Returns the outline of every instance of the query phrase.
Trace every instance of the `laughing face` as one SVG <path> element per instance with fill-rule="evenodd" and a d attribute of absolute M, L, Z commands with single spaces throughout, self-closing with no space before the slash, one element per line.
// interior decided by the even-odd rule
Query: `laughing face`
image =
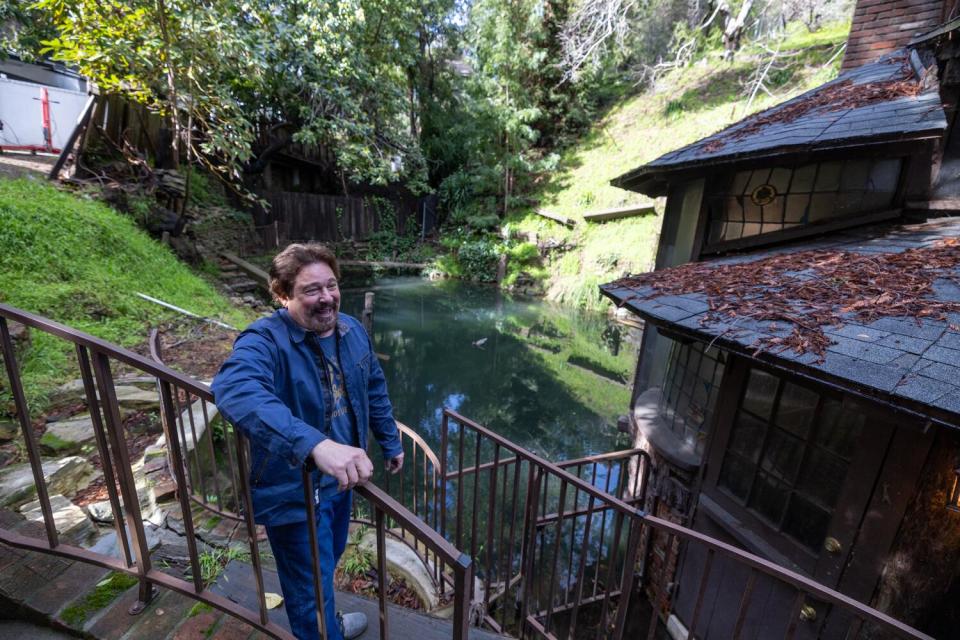
<path fill-rule="evenodd" d="M 340 293 L 336 277 L 329 266 L 321 261 L 304 266 L 296 276 L 291 297 L 281 300 L 293 320 L 299 325 L 324 337 L 331 335 L 336 325 L 340 301 Z"/>

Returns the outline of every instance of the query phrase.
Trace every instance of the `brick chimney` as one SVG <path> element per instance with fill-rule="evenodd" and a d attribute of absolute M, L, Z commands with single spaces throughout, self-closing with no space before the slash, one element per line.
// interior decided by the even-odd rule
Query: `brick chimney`
<path fill-rule="evenodd" d="M 857 0 L 842 68 L 847 70 L 875 60 L 882 55 L 903 47 L 915 36 L 931 30 L 944 21 L 955 0 Z"/>

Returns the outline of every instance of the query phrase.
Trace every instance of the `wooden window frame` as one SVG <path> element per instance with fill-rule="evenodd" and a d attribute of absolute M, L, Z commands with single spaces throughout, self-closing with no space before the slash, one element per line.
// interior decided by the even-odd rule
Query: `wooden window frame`
<path fill-rule="evenodd" d="M 719 477 L 739 408 L 743 398 L 751 369 L 757 369 L 783 380 L 814 391 L 822 396 L 855 403 L 866 412 L 871 413 L 879 409 L 854 396 L 746 358 L 731 355 L 728 361 L 710 441 L 706 453 L 706 466 L 701 487 L 701 496 L 707 497 L 713 511 L 719 508 L 725 517 L 718 517 L 708 509 L 708 515 L 752 551 L 780 562 L 787 560 L 796 568 L 814 577 L 823 571 L 823 565 L 832 560 L 823 553 L 813 550 L 773 526 L 736 498 L 719 484 Z M 865 432 L 860 434 L 834 507 L 833 519 L 840 518 L 839 507 L 845 503 L 865 501 L 867 497 L 861 495 L 864 487 L 871 487 L 880 467 L 869 462 L 886 450 L 889 434 L 882 438 L 872 438 Z M 839 536 L 845 549 L 853 543 L 858 531 L 856 526 L 845 526 L 842 531 L 832 531 L 828 526 L 828 535 Z M 734 531 L 739 524 L 746 531 Z"/>
<path fill-rule="evenodd" d="M 695 259 L 701 259 L 725 253 L 764 247 L 849 228 L 891 220 L 901 216 L 909 179 L 913 173 L 918 144 L 906 142 L 883 145 L 879 148 L 863 147 L 855 150 L 847 149 L 838 149 L 815 154 L 800 154 L 771 166 L 772 158 L 765 161 L 738 164 L 712 174 L 705 185 L 701 205 L 694 251 Z M 902 162 L 896 188 L 891 207 L 880 211 L 862 212 L 847 218 L 838 218 L 773 232 L 713 243 L 708 242 L 710 227 L 710 203 L 717 198 L 726 197 L 736 173 L 740 171 L 757 170 L 766 167 L 795 169 L 810 164 L 820 164 L 833 161 L 882 160 L 899 158 Z"/>
<path fill-rule="evenodd" d="M 678 426 L 686 422 L 678 414 L 677 409 L 685 397 L 689 407 L 697 395 L 695 389 L 687 393 L 683 388 L 691 367 L 691 360 L 696 352 L 697 361 L 694 385 L 706 379 L 703 374 L 705 367 L 709 367 L 711 386 L 716 378 L 718 369 L 725 371 L 726 363 L 729 359 L 721 349 L 702 343 L 678 340 L 668 336 L 662 336 L 673 342 L 661 386 L 658 402 L 658 412 L 664 428 L 668 431 L 679 441 L 683 442 L 688 426 Z M 706 450 L 707 443 L 703 439 L 708 433 L 719 402 L 719 395 L 725 375 L 721 373 L 720 384 L 711 387 L 707 394 L 703 419 L 697 428 L 698 442 L 694 447 L 694 453 L 702 458 Z M 669 419 L 663 409 L 668 403 L 673 409 L 673 413 Z M 668 402 L 675 389 L 674 401 Z"/>

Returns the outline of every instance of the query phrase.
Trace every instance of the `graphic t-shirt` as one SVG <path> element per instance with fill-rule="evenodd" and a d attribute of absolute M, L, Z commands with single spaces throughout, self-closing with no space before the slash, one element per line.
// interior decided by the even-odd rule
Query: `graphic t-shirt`
<path fill-rule="evenodd" d="M 325 423 L 326 435 L 338 443 L 353 446 L 359 446 L 359 440 L 345 392 L 343 376 L 337 357 L 335 335 L 319 337 L 312 333 L 313 342 L 320 347 L 319 353 L 314 349 L 315 358 L 322 383 L 326 418 Z M 334 494 L 338 488 L 335 476 L 320 475 L 320 497 L 327 498 Z"/>

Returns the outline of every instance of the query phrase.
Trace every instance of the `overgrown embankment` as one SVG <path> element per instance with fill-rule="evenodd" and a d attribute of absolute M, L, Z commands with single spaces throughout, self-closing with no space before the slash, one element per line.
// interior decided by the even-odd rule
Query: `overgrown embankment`
<path fill-rule="evenodd" d="M 249 311 L 235 308 L 228 300 L 176 258 L 172 252 L 137 227 L 134 221 L 88 196 L 62 191 L 41 180 L 26 178 L 14 180 L 0 179 L 0 301 L 36 313 L 128 347 L 144 343 L 149 328 L 177 315 L 135 295 L 140 292 L 204 316 L 219 318 L 235 326 L 243 326 L 253 318 Z M 30 402 L 42 405 L 45 392 L 70 374 L 72 354 L 67 343 L 33 330 L 21 365 Z"/>
<path fill-rule="evenodd" d="M 538 204 L 509 217 L 510 228 L 523 234 L 535 233 L 539 244 L 556 247 L 544 257 L 546 294 L 552 299 L 587 307 L 601 307 L 597 285 L 629 273 L 647 272 L 652 266 L 663 216 L 664 200 L 655 202 L 657 215 L 596 224 L 583 222 L 584 212 L 648 202 L 643 196 L 611 186 L 608 181 L 665 153 L 695 141 L 749 115 L 790 98 L 837 76 L 849 25 L 842 23 L 811 33 L 799 25 L 780 44 L 747 45 L 731 63 L 721 60 L 720 51 L 710 52 L 694 64 L 668 72 L 652 88 L 617 102 L 580 142 L 564 153 L 561 169 L 550 176 L 537 195 Z M 534 214 L 537 207 L 578 221 L 573 230 Z M 756 79 L 763 77 L 763 85 L 750 100 Z"/>

